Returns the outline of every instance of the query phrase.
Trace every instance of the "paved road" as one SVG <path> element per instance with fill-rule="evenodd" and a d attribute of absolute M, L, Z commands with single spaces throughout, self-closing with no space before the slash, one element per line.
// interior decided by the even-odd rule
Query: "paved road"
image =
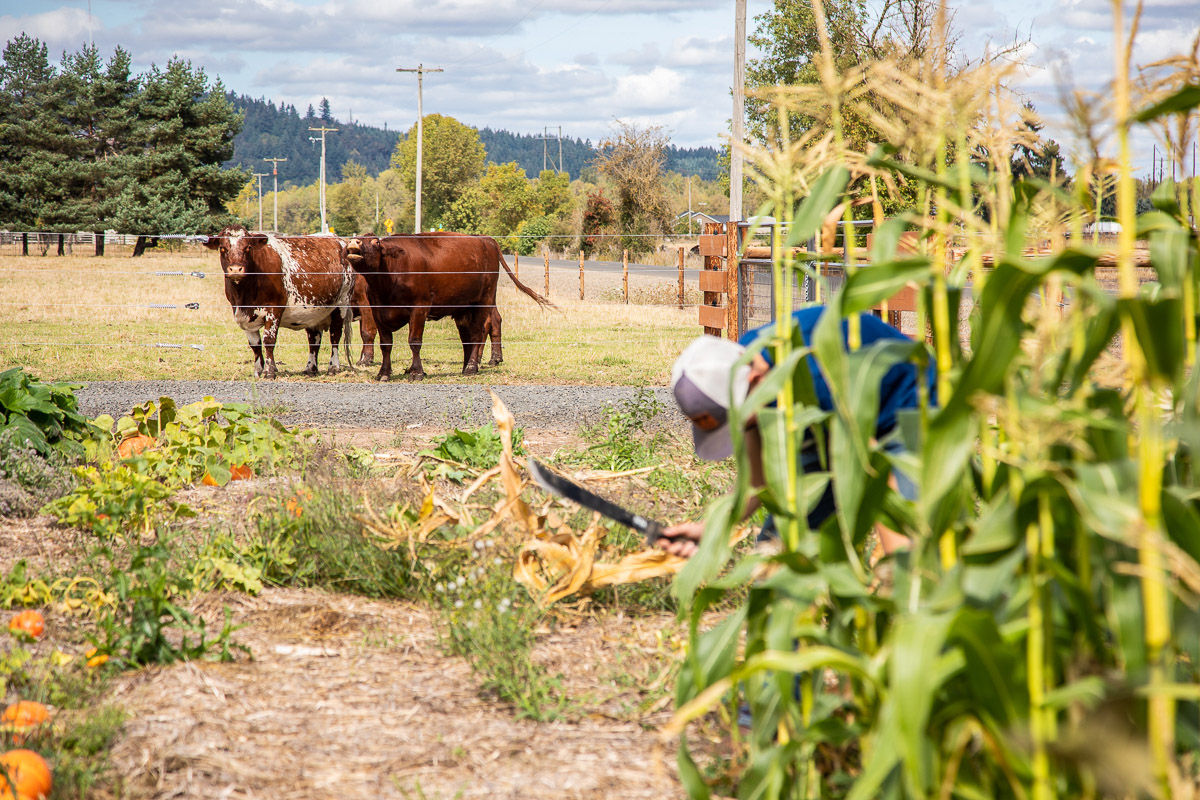
<path fill-rule="evenodd" d="M 286 424 L 401 429 L 410 426 L 478 426 L 491 421 L 491 401 L 486 382 L 477 385 L 416 383 L 344 384 L 278 380 L 269 381 L 94 381 L 77 392 L 82 412 L 91 417 L 104 413 L 117 417 L 128 412 L 134 405 L 166 395 L 181 403 L 191 403 L 210 395 L 222 401 L 244 402 L 276 407 L 275 414 Z M 634 395 L 635 388 L 620 387 L 522 385 L 493 387 L 521 424 L 528 429 L 576 432 L 582 424 L 601 420 L 606 404 L 618 404 Z M 660 425 L 683 427 L 685 420 L 678 412 L 667 388 L 654 390 L 665 410 L 659 418 Z"/>

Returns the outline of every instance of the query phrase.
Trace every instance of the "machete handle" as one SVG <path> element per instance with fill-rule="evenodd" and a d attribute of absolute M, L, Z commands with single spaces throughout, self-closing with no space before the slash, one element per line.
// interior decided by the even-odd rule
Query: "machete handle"
<path fill-rule="evenodd" d="M 652 520 L 647 520 L 644 531 L 647 545 L 652 546 L 656 544 L 657 540 L 665 536 L 665 528 L 657 522 Z"/>

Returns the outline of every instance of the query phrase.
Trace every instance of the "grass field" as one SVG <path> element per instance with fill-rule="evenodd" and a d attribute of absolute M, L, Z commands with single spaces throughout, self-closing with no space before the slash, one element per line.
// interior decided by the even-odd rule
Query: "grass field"
<path fill-rule="evenodd" d="M 168 254 L 151 252 L 139 259 L 108 256 L 0 256 L 0 369 L 19 365 L 41 378 L 62 380 L 139 379 L 251 379 L 251 353 L 224 297 L 220 266 L 216 254 L 198 250 Z M 505 363 L 495 368 L 484 367 L 479 376 L 461 377 L 461 345 L 451 319 L 427 324 L 422 355 L 428 380 L 443 382 L 615 384 L 665 384 L 672 361 L 688 340 L 700 333 L 694 307 L 678 310 L 675 277 L 630 276 L 631 305 L 623 305 L 620 274 L 588 273 L 585 278 L 586 301 L 580 301 L 577 269 L 551 269 L 551 295 L 559 310 L 542 310 L 502 275 L 498 300 L 503 317 Z M 307 341 L 303 331 L 282 331 L 276 353 L 282 379 L 298 378 L 307 358 Z M 542 263 L 521 264 L 522 280 L 540 293 L 545 289 Z M 372 380 L 380 363 L 377 351 L 375 366 L 315 380 L 357 382 Z M 399 374 L 410 362 L 405 330 L 398 333 L 393 367 Z M 205 278 L 155 274 L 162 272 L 204 272 Z M 355 326 L 353 355 L 357 359 L 361 339 Z M 322 349 L 322 370 L 328 366 L 328 340 Z M 688 301 L 695 303 L 695 284 L 688 288 Z M 185 309 L 186 303 L 199 303 L 199 310 Z"/>

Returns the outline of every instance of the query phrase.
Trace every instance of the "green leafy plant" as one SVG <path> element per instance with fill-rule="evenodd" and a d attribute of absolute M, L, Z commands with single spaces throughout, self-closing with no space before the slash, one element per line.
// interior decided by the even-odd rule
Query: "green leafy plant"
<path fill-rule="evenodd" d="M 561 460 L 588 463 L 600 469 L 623 471 L 652 465 L 658 457 L 663 441 L 662 433 L 647 431 L 648 424 L 663 412 L 663 406 L 654 391 L 646 387 L 639 387 L 632 396 L 616 404 L 610 404 L 605 407 L 602 422 L 584 429 L 584 437 L 593 443 L 584 452 L 562 456 Z"/>
<path fill-rule="evenodd" d="M 502 451 L 501 439 L 493 424 L 489 423 L 473 431 L 458 429 L 434 440 L 433 447 L 421 453 L 449 463 L 446 469 L 440 470 L 439 475 L 458 481 L 462 480 L 466 474 L 462 469 L 454 469 L 455 466 L 464 466 L 473 469 L 488 469 L 497 465 Z M 517 427 L 513 432 L 513 447 L 514 455 L 523 455 L 525 451 L 521 445 L 523 438 L 523 429 Z M 431 469 L 438 470 L 439 466 L 435 465 Z"/>
<path fill-rule="evenodd" d="M 0 433 L 8 433 L 13 444 L 26 443 L 44 457 L 56 450 L 74 457 L 81 457 L 84 452 L 81 441 L 93 433 L 95 428 L 78 411 L 78 403 L 73 391 L 81 385 L 61 383 L 44 383 L 28 375 L 19 367 L 0 372 Z"/>
<path fill-rule="evenodd" d="M 170 500 L 175 491 L 155 477 L 139 470 L 146 462 L 106 464 L 76 468 L 77 486 L 72 492 L 47 504 L 41 512 L 55 516 L 60 524 L 89 529 L 100 535 L 110 537 L 123 532 L 152 526 L 156 520 L 194 516 L 194 512 L 187 506 Z"/>
<path fill-rule="evenodd" d="M 212 656 L 222 661 L 232 660 L 235 649 L 249 653 L 247 648 L 232 641 L 230 637 L 236 629 L 230 621 L 231 612 L 226 608 L 225 622 L 215 637 L 209 638 L 204 620 L 191 613 L 183 604 L 196 587 L 190 575 L 173 568 L 173 553 L 167 545 L 160 541 L 150 545 L 138 545 L 127 567 L 114 564 L 110 570 L 107 583 L 115 597 L 115 606 L 103 610 L 97 623 L 98 631 L 94 642 L 99 652 L 128 667 L 201 659 Z"/>

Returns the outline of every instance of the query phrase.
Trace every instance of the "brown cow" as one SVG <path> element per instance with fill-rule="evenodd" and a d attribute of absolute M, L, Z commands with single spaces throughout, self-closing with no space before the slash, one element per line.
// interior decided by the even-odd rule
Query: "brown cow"
<path fill-rule="evenodd" d="M 321 332 L 328 329 L 333 350 L 329 370 L 331 374 L 339 370 L 338 347 L 345 327 L 347 361 L 349 361 L 349 307 L 355 276 L 348 263 L 345 244 L 335 237 L 321 236 L 283 238 L 273 234 L 249 233 L 241 224 L 227 227 L 206 242 L 206 246 L 219 251 L 225 280 L 225 294 L 232 307 L 235 321 L 245 331 L 254 356 L 255 374 L 276 377 L 274 350 L 279 326 L 308 332 L 309 358 L 303 374 L 317 375 Z"/>
<path fill-rule="evenodd" d="M 369 304 L 367 283 L 363 276 L 355 273 L 355 278 L 351 302 L 351 317 L 359 319 L 359 328 L 362 341 L 362 349 L 356 366 L 371 366 L 374 362 L 374 345 L 377 333 L 372 312 Z"/>
<path fill-rule="evenodd" d="M 349 241 L 348 260 L 367 281 L 369 300 L 380 340 L 383 361 L 376 380 L 388 380 L 392 375 L 391 354 L 393 333 L 408 324 L 412 362 L 406 372 L 412 380 L 425 377 L 420 354 L 425 321 L 451 317 L 456 323 L 463 346 L 463 374 L 477 374 L 485 336 L 492 336 L 492 365 L 502 361 L 501 320 L 495 302 L 500 265 L 504 267 L 518 288 L 541 305 L 553 305 L 515 278 L 504 259 L 495 240 L 489 237 L 441 233 L 385 236 L 362 236 Z"/>

